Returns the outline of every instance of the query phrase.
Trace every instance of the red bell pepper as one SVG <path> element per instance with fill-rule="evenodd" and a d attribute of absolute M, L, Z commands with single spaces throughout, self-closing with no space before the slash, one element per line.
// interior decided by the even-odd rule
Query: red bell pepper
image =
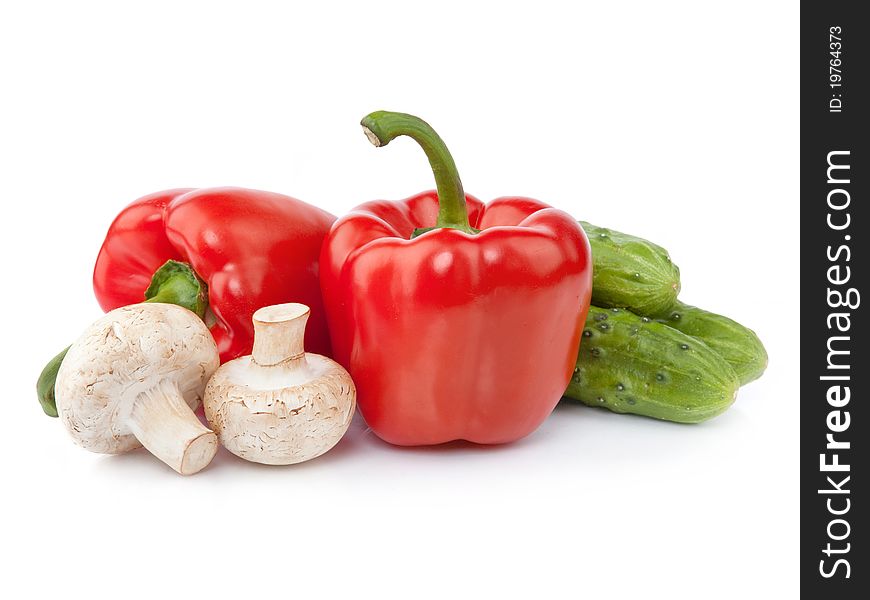
<path fill-rule="evenodd" d="M 374 146 L 386 145 L 397 136 L 408 135 L 423 147 L 434 173 L 438 192 L 425 192 L 400 202 L 374 201 L 361 205 L 332 225 L 321 252 L 321 281 L 335 358 L 350 371 L 357 387 L 359 408 L 371 429 L 384 440 L 399 445 L 435 444 L 460 439 L 486 444 L 510 442 L 533 432 L 553 410 L 571 378 L 591 294 L 592 269 L 589 243 L 577 222 L 569 215 L 530 198 L 502 197 L 486 205 L 464 192 L 452 158 L 440 137 L 422 119 L 398 113 L 376 112 L 361 121 Z"/>
<path fill-rule="evenodd" d="M 206 318 L 223 362 L 251 353 L 253 342 L 252 313 L 264 306 L 291 301 L 307 304 L 312 310 L 305 333 L 305 349 L 330 356 L 329 335 L 318 282 L 318 258 L 323 238 L 336 217 L 304 202 L 275 193 L 237 188 L 172 189 L 142 197 L 123 209 L 111 225 L 96 262 L 93 279 L 94 292 L 104 311 L 144 301 L 176 303 Z M 46 415 L 57 417 L 53 385 L 67 350 L 63 351 L 46 364 L 37 383 L 37 396 Z"/>
<path fill-rule="evenodd" d="M 211 329 L 223 362 L 251 352 L 253 341 L 252 313 L 264 306 L 291 301 L 303 303 L 312 308 L 305 335 L 305 348 L 315 353 L 330 354 L 328 331 L 318 281 L 318 257 L 323 239 L 335 217 L 327 212 L 298 200 L 276 193 L 237 188 L 167 190 L 143 197 L 126 207 L 111 225 L 96 262 L 93 279 L 94 293 L 104 311 L 143 301 L 156 271 L 169 260 L 185 263 L 207 284 L 209 309 L 216 319 Z M 161 290 L 151 287 L 148 297 L 159 294 Z"/>

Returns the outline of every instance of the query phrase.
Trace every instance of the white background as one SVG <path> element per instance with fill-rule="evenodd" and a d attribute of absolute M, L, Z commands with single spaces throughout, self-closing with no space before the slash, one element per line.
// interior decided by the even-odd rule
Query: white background
<path fill-rule="evenodd" d="M 512 597 L 665 598 L 796 597 L 798 569 L 799 275 L 798 246 L 798 5 L 786 2 L 675 3 L 625 2 L 558 3 L 529 0 L 476 5 L 448 2 L 275 3 L 2 3 L 0 15 L 0 161 L 3 344 L 2 527 L 2 597 L 131 598 L 349 597 L 376 598 Z M 742 390 L 732 410 L 703 426 L 682 426 L 577 406 L 561 406 L 534 435 L 512 446 L 399 449 L 381 443 L 358 420 L 336 450 L 313 462 L 289 468 L 267 468 L 243 462 L 222 451 L 201 474 L 183 479 L 142 451 L 119 457 L 95 456 L 74 446 L 59 422 L 43 416 L 32 388 L 42 365 L 100 315 L 90 287 L 91 269 L 106 228 L 123 205 L 151 191 L 172 187 L 234 185 L 284 192 L 339 214 L 370 198 L 399 199 L 434 186 L 425 157 L 408 139 L 376 151 L 362 135 L 357 121 L 367 112 L 380 108 L 419 114 L 435 126 L 452 150 L 468 191 L 484 200 L 511 193 L 536 197 L 591 222 L 647 237 L 667 247 L 682 270 L 684 300 L 727 314 L 757 330 L 771 354 L 766 376 Z"/>

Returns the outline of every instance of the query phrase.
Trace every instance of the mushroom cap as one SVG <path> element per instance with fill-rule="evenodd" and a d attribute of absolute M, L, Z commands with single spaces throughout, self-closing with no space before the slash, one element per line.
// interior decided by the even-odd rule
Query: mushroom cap
<path fill-rule="evenodd" d="M 271 367 L 259 367 L 249 355 L 226 363 L 218 369 L 208 383 L 203 400 L 206 418 L 221 442 L 230 452 L 244 459 L 262 464 L 283 465 L 298 463 L 320 456 L 336 445 L 349 427 L 355 408 L 356 390 L 349 374 L 339 364 L 324 356 L 307 352 L 297 366 L 289 370 Z"/>
<path fill-rule="evenodd" d="M 189 310 L 175 305 L 158 303 L 142 303 L 113 310 L 92 324 L 70 348 L 59 370 L 56 383 L 56 402 L 61 420 L 76 442 L 83 447 L 94 452 L 112 454 L 125 452 L 142 446 L 129 429 L 128 422 L 134 402 L 139 394 L 167 381 L 175 385 L 191 409 L 196 409 L 209 378 L 219 365 L 219 357 L 214 340 L 202 320 Z"/>

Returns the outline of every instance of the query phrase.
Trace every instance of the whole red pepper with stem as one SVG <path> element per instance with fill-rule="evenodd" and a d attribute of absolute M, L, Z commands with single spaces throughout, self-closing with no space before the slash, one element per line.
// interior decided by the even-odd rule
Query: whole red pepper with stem
<path fill-rule="evenodd" d="M 369 426 L 383 439 L 397 445 L 435 444 L 460 439 L 486 444 L 510 442 L 533 432 L 556 406 L 572 375 L 591 293 L 591 256 L 587 238 L 573 217 L 538 201 L 519 197 L 498 198 L 487 205 L 465 194 L 452 157 L 440 137 L 423 120 L 401 113 L 375 112 L 362 119 L 364 130 L 374 145 L 381 146 L 404 134 L 422 145 L 434 173 L 437 189 L 398 202 L 376 201 L 361 205 L 333 224 L 321 254 L 321 281 L 335 358 L 350 371 L 357 387 L 359 407 Z"/>
<path fill-rule="evenodd" d="M 93 278 L 94 293 L 105 311 L 147 300 L 177 303 L 206 317 L 223 362 L 251 353 L 253 341 L 252 313 L 264 306 L 292 301 L 306 304 L 312 309 L 305 335 L 305 347 L 315 353 L 331 355 L 326 319 L 318 282 L 318 259 L 322 242 L 335 216 L 299 200 L 276 193 L 238 188 L 171 189 L 140 198 L 125 208 L 112 223 L 97 258 Z M 38 394 L 44 410 L 54 416 L 53 382 L 64 352 L 48 364 L 38 384 Z"/>

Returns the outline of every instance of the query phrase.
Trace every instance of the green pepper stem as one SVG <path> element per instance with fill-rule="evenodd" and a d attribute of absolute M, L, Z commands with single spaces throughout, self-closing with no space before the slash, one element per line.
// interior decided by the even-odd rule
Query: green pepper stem
<path fill-rule="evenodd" d="M 52 417 L 58 417 L 58 415 L 55 398 L 55 383 L 60 366 L 70 347 L 67 347 L 47 363 L 40 375 L 37 382 L 37 393 L 39 402 L 45 414 Z"/>
<path fill-rule="evenodd" d="M 154 273 L 151 283 L 145 292 L 145 302 L 175 304 L 193 312 L 203 320 L 208 306 L 207 286 L 196 274 L 188 264 L 173 260 L 169 260 Z"/>
<path fill-rule="evenodd" d="M 470 226 L 464 191 L 455 163 L 444 142 L 431 126 L 421 119 L 409 114 L 385 111 L 376 111 L 366 116 L 360 123 L 370 142 L 377 147 L 384 146 L 397 137 L 404 135 L 410 137 L 420 145 L 428 158 L 435 179 L 439 203 L 439 211 L 435 227 L 456 229 L 471 234 L 480 232 Z M 413 237 L 429 229 L 417 230 Z"/>
<path fill-rule="evenodd" d="M 193 312 L 204 319 L 208 305 L 206 284 L 200 279 L 189 265 L 177 261 L 169 260 L 154 273 L 150 286 L 145 292 L 144 302 L 175 304 Z M 39 403 L 47 416 L 58 417 L 55 395 L 55 384 L 59 369 L 70 347 L 67 348 L 50 360 L 44 368 L 37 381 L 37 392 Z"/>

